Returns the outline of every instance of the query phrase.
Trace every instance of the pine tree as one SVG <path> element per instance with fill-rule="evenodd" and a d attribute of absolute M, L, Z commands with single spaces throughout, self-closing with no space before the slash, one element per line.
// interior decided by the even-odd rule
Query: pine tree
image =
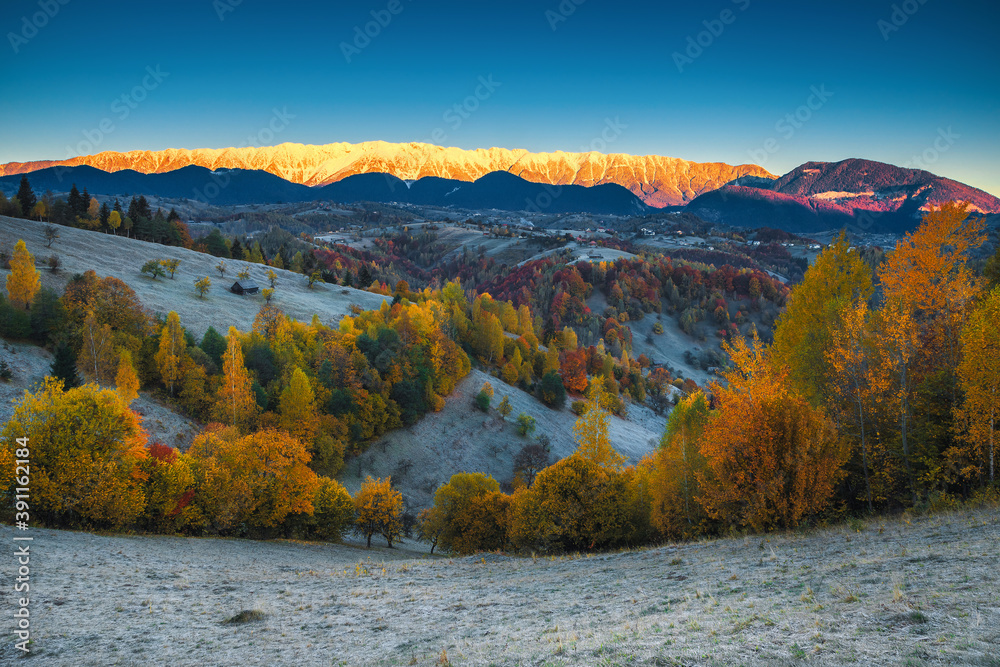
<path fill-rule="evenodd" d="M 16 198 L 20 204 L 22 217 L 28 218 L 37 201 L 36 197 L 26 176 L 23 175 L 20 184 Z"/>
<path fill-rule="evenodd" d="M 10 261 L 10 271 L 6 279 L 6 286 L 11 302 L 17 307 L 23 310 L 27 310 L 33 301 L 40 288 L 40 274 L 35 267 L 34 258 L 28 250 L 23 240 L 18 240 L 15 246 L 13 257 Z"/>
<path fill-rule="evenodd" d="M 358 281 L 360 289 L 365 289 L 370 286 L 373 281 L 373 278 L 366 262 L 362 262 L 358 275 Z"/>
<path fill-rule="evenodd" d="M 71 346 L 67 342 L 62 342 L 55 347 L 53 362 L 50 369 L 50 375 L 55 378 L 63 381 L 63 388 L 67 390 L 79 386 L 81 383 L 77 370 L 77 358 Z"/>

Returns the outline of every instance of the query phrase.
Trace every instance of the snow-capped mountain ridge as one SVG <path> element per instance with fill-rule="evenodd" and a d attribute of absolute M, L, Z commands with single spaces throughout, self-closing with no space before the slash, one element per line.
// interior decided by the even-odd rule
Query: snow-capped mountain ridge
<path fill-rule="evenodd" d="M 264 170 L 291 182 L 320 187 L 360 173 L 387 173 L 407 181 L 415 181 L 427 175 L 471 182 L 490 172 L 505 171 L 537 183 L 590 186 L 611 183 L 624 186 L 652 206 L 682 205 L 699 195 L 716 189 L 741 176 L 775 177 L 762 168 L 752 164 L 734 166 L 722 163 L 697 163 L 665 156 L 565 152 L 533 153 L 523 149 L 492 148 L 471 150 L 420 143 L 393 143 L 373 141 L 356 144 L 344 143 L 313 145 L 285 143 L 274 146 L 209 149 L 168 149 L 157 151 L 106 152 L 64 160 L 11 163 L 0 166 L 0 176 L 32 172 L 46 167 L 87 165 L 111 172 L 130 169 L 143 173 L 160 173 L 194 165 L 215 169 L 234 168 Z"/>

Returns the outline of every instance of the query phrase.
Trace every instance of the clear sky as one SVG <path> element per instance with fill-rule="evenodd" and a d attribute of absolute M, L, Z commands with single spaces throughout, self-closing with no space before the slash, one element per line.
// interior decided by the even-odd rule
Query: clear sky
<path fill-rule="evenodd" d="M 922 168 L 1000 194 L 1000 3 L 938 0 L 806 2 L 749 0 L 643 3 L 573 0 L 485 2 L 432 2 L 425 0 L 322 1 L 204 0 L 148 1 L 6 0 L 0 23 L 0 162 L 53 159 L 100 151 L 373 140 L 422 141 L 466 148 L 491 147 L 660 154 L 699 161 L 756 162 L 779 175 L 808 160 L 829 161 L 859 157 Z"/>

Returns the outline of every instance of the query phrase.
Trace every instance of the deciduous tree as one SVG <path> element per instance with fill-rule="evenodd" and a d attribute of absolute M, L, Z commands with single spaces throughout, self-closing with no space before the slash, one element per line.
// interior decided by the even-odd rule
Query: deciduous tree
<path fill-rule="evenodd" d="M 976 456 L 972 457 L 973 466 L 985 468 L 990 484 L 995 482 L 995 446 L 997 421 L 1000 416 L 1000 327 L 1000 287 L 995 287 L 986 296 L 972 314 L 962 331 L 962 356 L 958 374 L 964 399 L 958 412 L 958 422 L 963 428 L 961 435 Z"/>
<path fill-rule="evenodd" d="M 247 427 L 257 414 L 258 408 L 251 390 L 252 382 L 244 362 L 244 358 L 238 330 L 231 326 L 227 338 L 227 347 L 223 357 L 223 377 L 219 390 L 215 409 L 217 418 L 234 426 Z"/>
<path fill-rule="evenodd" d="M 200 298 L 204 298 L 206 293 L 208 292 L 211 286 L 211 281 L 209 277 L 205 277 L 200 279 L 196 279 L 194 284 L 195 288 L 198 293 Z"/>
<path fill-rule="evenodd" d="M 179 380 L 181 359 L 186 347 L 179 316 L 175 311 L 170 311 L 165 324 L 161 332 L 158 351 L 155 356 L 161 379 L 173 397 L 175 383 Z"/>
<path fill-rule="evenodd" d="M 354 496 L 355 520 L 356 530 L 366 538 L 368 548 L 370 548 L 372 535 L 378 534 L 385 538 L 390 549 L 394 539 L 398 538 L 402 530 L 401 520 L 403 503 L 401 493 L 391 487 L 391 478 L 373 479 L 369 474 L 358 493 Z"/>
<path fill-rule="evenodd" d="M 610 417 L 607 408 L 608 397 L 599 385 L 595 384 L 587 401 L 586 411 L 577 419 L 573 430 L 578 446 L 576 453 L 585 459 L 603 468 L 607 468 L 611 470 L 620 470 L 624 464 L 625 458 L 612 447 L 608 430 Z"/>
<path fill-rule="evenodd" d="M 40 274 L 35 267 L 34 256 L 28 251 L 24 240 L 18 240 L 15 246 L 12 258 L 10 260 L 10 272 L 6 278 L 6 286 L 11 303 L 22 310 L 27 310 L 30 306 L 40 288 Z"/>
<path fill-rule="evenodd" d="M 279 400 L 279 410 L 281 417 L 281 427 L 297 438 L 306 443 L 310 443 L 315 439 L 319 425 L 319 421 L 315 401 L 315 394 L 306 375 L 301 368 L 296 367 L 292 373 L 289 383 L 281 393 Z"/>
<path fill-rule="evenodd" d="M 710 414 L 708 402 L 703 392 L 699 391 L 679 401 L 670 413 L 666 428 L 657 451 L 651 484 L 652 500 L 652 520 L 655 527 L 663 534 L 673 539 L 694 537 L 704 531 L 707 516 L 697 499 L 701 494 L 697 476 L 705 473 L 706 461 L 700 450 L 700 441 Z"/>
<path fill-rule="evenodd" d="M 33 514 L 51 525 L 64 526 L 96 525 L 119 528 L 129 525 L 143 510 L 144 498 L 136 466 L 145 456 L 146 433 L 139 426 L 138 417 L 124 405 L 115 392 L 101 389 L 93 384 L 66 390 L 58 380 L 49 378 L 35 394 L 25 393 L 2 433 L 3 443 L 12 443 L 17 438 L 29 438 L 31 453 L 31 497 Z"/>
<path fill-rule="evenodd" d="M 122 350 L 119 355 L 119 363 L 116 378 L 116 389 L 120 398 L 126 407 L 130 406 L 131 404 L 138 396 L 140 384 L 133 365 L 131 353 L 127 350 Z"/>
<path fill-rule="evenodd" d="M 868 300 L 873 294 L 872 270 L 851 247 L 842 232 L 837 241 L 823 251 L 806 273 L 802 282 L 793 289 L 786 309 L 776 324 L 771 354 L 775 364 L 788 366 L 790 379 L 796 391 L 816 405 L 827 399 L 831 372 L 830 350 L 832 331 L 838 328 L 841 304 Z"/>

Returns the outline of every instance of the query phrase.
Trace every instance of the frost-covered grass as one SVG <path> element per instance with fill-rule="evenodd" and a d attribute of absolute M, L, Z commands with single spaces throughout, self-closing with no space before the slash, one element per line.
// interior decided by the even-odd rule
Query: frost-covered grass
<path fill-rule="evenodd" d="M 997 546 L 1000 541 L 1000 517 L 994 507 L 921 517 L 871 521 L 827 529 L 707 541 L 615 553 L 532 558 L 490 554 L 459 558 L 429 558 L 408 541 L 395 550 L 340 545 L 138 536 L 108 536 L 36 529 L 32 550 L 32 625 L 37 659 L 48 665 L 117 664 L 238 664 L 433 665 L 445 654 L 452 665 L 702 665 L 715 664 L 996 665 L 1000 651 L 1000 592 Z M 1 587 L 0 605 L 11 609 L 13 591 Z M 9 641 L 0 650 L 0 663 L 16 656 Z M 0 540 L 10 543 L 12 529 L 3 527 Z"/>

